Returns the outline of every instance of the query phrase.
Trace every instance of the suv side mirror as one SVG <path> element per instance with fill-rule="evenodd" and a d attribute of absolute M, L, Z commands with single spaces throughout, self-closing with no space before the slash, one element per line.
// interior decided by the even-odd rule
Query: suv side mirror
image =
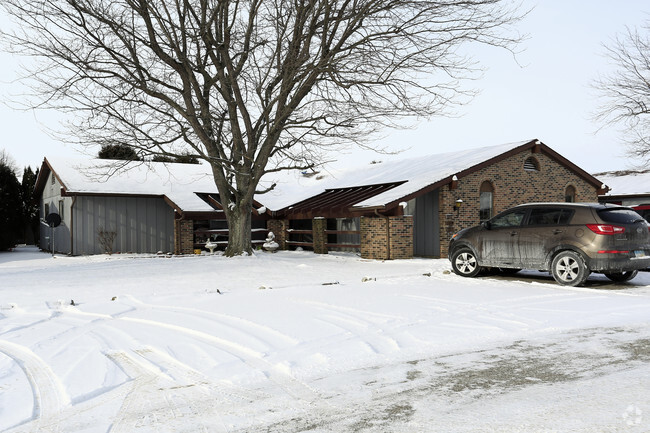
<path fill-rule="evenodd" d="M 488 220 L 481 223 L 481 224 L 485 229 L 490 230 L 492 226 L 490 221 Z"/>

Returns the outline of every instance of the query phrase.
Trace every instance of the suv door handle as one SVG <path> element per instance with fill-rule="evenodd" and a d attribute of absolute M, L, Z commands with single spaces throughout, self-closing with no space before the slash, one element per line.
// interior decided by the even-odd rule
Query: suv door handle
<path fill-rule="evenodd" d="M 513 231 L 510 233 L 510 236 L 516 236 L 518 233 L 519 232 Z"/>
<path fill-rule="evenodd" d="M 560 229 L 556 229 L 551 232 L 555 235 L 560 234 L 564 232 L 565 231 Z"/>

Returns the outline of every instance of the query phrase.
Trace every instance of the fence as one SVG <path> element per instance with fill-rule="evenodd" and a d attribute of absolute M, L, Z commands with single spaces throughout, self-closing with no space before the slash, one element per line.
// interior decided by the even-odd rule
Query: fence
<path fill-rule="evenodd" d="M 320 234 L 328 239 L 325 245 L 328 250 L 333 249 L 343 249 L 356 250 L 360 249 L 360 230 L 325 230 Z M 286 229 L 286 246 L 314 249 L 314 237 L 315 235 L 313 230 L 297 229 Z"/>

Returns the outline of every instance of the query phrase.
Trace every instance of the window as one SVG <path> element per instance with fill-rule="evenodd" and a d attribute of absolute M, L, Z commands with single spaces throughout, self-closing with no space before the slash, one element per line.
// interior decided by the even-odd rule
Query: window
<path fill-rule="evenodd" d="M 524 170 L 527 171 L 532 172 L 536 172 L 540 171 L 539 164 L 537 160 L 533 157 L 530 157 L 525 160 L 524 165 Z"/>
<path fill-rule="evenodd" d="M 58 211 L 59 215 L 62 220 L 64 219 L 64 200 L 59 200 L 59 206 Z"/>
<path fill-rule="evenodd" d="M 639 214 L 631 210 L 625 209 L 604 209 L 598 211 L 598 216 L 604 221 L 608 223 L 621 224 L 631 224 L 639 221 Z"/>
<path fill-rule="evenodd" d="M 548 225 L 565 225 L 569 223 L 574 212 L 568 209 L 554 208 L 533 208 L 531 212 L 527 225 L 531 226 Z"/>
<path fill-rule="evenodd" d="M 480 221 L 488 220 L 492 217 L 493 209 L 493 192 L 494 190 L 492 184 L 488 181 L 486 181 L 481 184 L 480 191 L 480 200 L 479 215 Z"/>
<path fill-rule="evenodd" d="M 491 220 L 491 228 L 499 228 L 516 227 L 520 226 L 526 214 L 526 209 L 521 209 L 523 210 L 518 210 L 509 212 L 498 216 Z"/>
<path fill-rule="evenodd" d="M 54 185 L 55 183 L 55 178 L 54 173 L 51 173 L 51 184 Z"/>
<path fill-rule="evenodd" d="M 49 214 L 50 213 L 49 209 L 49 205 L 50 204 L 46 203 L 44 205 L 44 212 L 43 219 L 45 219 Z"/>
<path fill-rule="evenodd" d="M 565 191 L 565 202 L 575 202 L 576 193 L 576 189 L 572 186 L 568 186 Z"/>

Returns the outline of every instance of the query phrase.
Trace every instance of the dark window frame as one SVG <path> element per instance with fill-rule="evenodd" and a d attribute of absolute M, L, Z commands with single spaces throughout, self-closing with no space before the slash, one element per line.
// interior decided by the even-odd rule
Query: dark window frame
<path fill-rule="evenodd" d="M 481 183 L 479 190 L 479 221 L 483 222 L 491 219 L 493 215 L 494 207 L 494 200 L 495 190 L 492 182 L 486 180 Z M 489 201 L 489 207 L 483 207 L 484 201 Z"/>
<path fill-rule="evenodd" d="M 496 216 L 490 220 L 490 227 L 494 229 L 505 229 L 518 227 L 522 227 L 527 219 L 529 209 L 517 209 L 504 213 L 500 214 Z M 521 218 L 519 220 L 516 224 L 506 224 L 500 225 L 499 223 L 500 219 L 505 221 L 515 214 L 521 214 Z"/>
<path fill-rule="evenodd" d="M 575 213 L 575 210 L 571 209 L 555 207 L 545 207 L 541 208 L 532 208 L 525 225 L 531 227 L 557 226 L 564 225 L 569 225 Z"/>
<path fill-rule="evenodd" d="M 572 203 L 576 201 L 577 191 L 577 189 L 572 185 L 568 185 L 565 189 L 565 202 L 567 202 Z"/>

